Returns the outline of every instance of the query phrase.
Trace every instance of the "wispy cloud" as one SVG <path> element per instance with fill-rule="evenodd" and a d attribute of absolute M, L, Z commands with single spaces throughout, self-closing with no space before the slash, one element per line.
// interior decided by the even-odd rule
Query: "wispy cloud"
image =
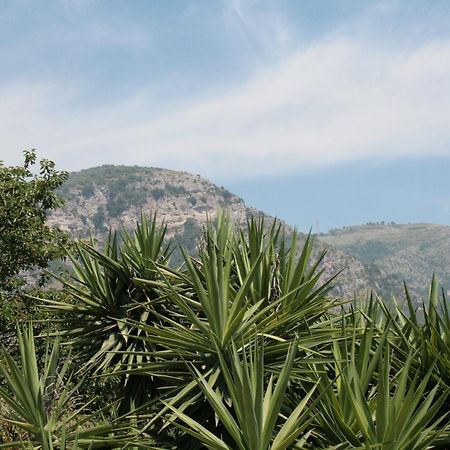
<path fill-rule="evenodd" d="M 450 154 L 450 40 L 445 37 L 404 47 L 391 48 L 378 45 L 371 40 L 340 31 L 291 50 L 280 58 L 270 58 L 242 83 L 205 99 L 194 96 L 182 106 L 168 108 L 152 103 L 146 96 L 106 103 L 101 107 L 86 109 L 71 107 L 74 92 L 66 92 L 60 83 L 17 83 L 0 86 L 0 113 L 1 159 L 12 159 L 23 148 L 35 147 L 67 168 L 76 169 L 106 163 L 151 165 L 186 170 L 224 179 L 233 177 L 272 174 L 367 158 L 385 158 L 409 155 Z M 250 21 L 242 3 L 234 1 L 231 5 L 249 39 L 264 47 L 266 42 L 262 32 Z"/>
<path fill-rule="evenodd" d="M 294 42 L 294 38 L 291 25 L 285 11 L 273 4 L 266 4 L 260 8 L 261 4 L 252 0 L 228 0 L 224 2 L 223 14 L 225 25 L 233 31 L 237 31 L 240 36 L 250 50 L 254 52 L 255 56 L 260 59 L 275 58 L 284 54 Z"/>

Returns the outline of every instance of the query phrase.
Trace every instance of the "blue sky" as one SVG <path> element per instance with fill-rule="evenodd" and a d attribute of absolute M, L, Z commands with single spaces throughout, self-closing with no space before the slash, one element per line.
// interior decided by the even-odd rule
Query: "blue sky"
<path fill-rule="evenodd" d="M 420 223 L 426 222 L 450 225 L 450 206 L 449 159 L 445 157 L 413 157 L 380 162 L 369 160 L 340 164 L 315 170 L 308 173 L 291 173 L 284 176 L 266 177 L 262 179 L 231 181 L 231 189 L 257 208 L 281 217 L 289 223 L 295 224 L 303 231 L 325 232 L 332 228 L 371 222 Z"/>
<path fill-rule="evenodd" d="M 0 4 L 0 159 L 10 164 L 20 161 L 22 149 L 36 147 L 40 155 L 56 160 L 58 166 L 72 171 L 106 163 L 166 167 L 200 174 L 237 192 L 250 204 L 304 228 L 318 224 L 319 230 L 373 220 L 404 222 L 433 222 L 450 224 L 450 183 L 446 177 L 450 156 L 450 2 L 409 0 L 376 1 L 226 0 L 184 0 L 123 1 L 67 0 L 62 1 L 3 0 Z"/>

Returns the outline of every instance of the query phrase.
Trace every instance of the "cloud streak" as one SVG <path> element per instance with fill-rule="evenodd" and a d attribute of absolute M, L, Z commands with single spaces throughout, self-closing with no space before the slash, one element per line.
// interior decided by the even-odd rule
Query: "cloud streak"
<path fill-rule="evenodd" d="M 58 161 L 59 165 L 73 170 L 105 163 L 148 165 L 186 170 L 224 179 L 278 174 L 367 158 L 385 158 L 415 155 L 450 155 L 450 43 L 450 39 L 437 39 L 401 49 L 379 48 L 369 40 L 340 34 L 321 39 L 293 50 L 286 56 L 262 67 L 240 85 L 207 98 L 192 98 L 181 106 L 171 108 L 158 116 L 158 105 L 150 105 L 148 98 L 118 101 L 93 109 L 70 108 L 74 93 L 64 93 L 64 87 L 54 83 L 3 84 L 0 88 L 0 129 L 1 143 L 0 158 L 9 161 L 18 159 L 18 150 L 37 146 L 41 153 Z"/>

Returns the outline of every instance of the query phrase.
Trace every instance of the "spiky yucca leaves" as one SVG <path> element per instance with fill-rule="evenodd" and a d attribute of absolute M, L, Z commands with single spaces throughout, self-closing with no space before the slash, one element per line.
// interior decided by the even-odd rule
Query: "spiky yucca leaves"
<path fill-rule="evenodd" d="M 447 414 L 441 412 L 441 408 L 448 394 L 447 390 L 441 393 L 438 385 L 429 391 L 429 381 L 433 371 L 432 365 L 425 375 L 413 367 L 414 356 L 411 351 L 403 360 L 399 361 L 397 352 L 392 349 L 389 340 L 392 336 L 388 324 L 380 336 L 373 323 L 368 325 L 364 334 L 358 337 L 354 333 L 353 338 L 333 343 L 335 361 L 332 376 L 322 373 L 319 377 L 319 391 L 321 396 L 317 404 L 317 420 L 319 424 L 316 448 L 327 448 L 332 443 L 336 449 L 359 448 L 385 450 L 420 450 L 429 448 L 436 443 L 448 445 L 450 441 L 442 435 L 443 430 L 448 424 Z"/>
<path fill-rule="evenodd" d="M 159 273 L 155 268 L 155 263 L 163 266 L 168 264 L 170 250 L 164 239 L 166 229 L 157 225 L 155 216 L 150 222 L 143 216 L 133 232 L 110 233 L 103 253 L 92 244 L 77 244 L 77 255 L 71 257 L 74 267 L 73 281 L 62 280 L 65 291 L 74 301 L 67 302 L 46 300 L 46 307 L 57 317 L 63 316 L 60 326 L 60 334 L 75 346 L 78 358 L 83 362 L 82 368 L 95 374 L 115 373 L 124 369 L 138 366 L 145 358 L 143 351 L 152 352 L 152 347 L 145 341 L 131 338 L 140 336 L 143 331 L 124 319 L 147 324 L 159 319 L 151 312 L 156 311 L 164 313 L 164 307 L 157 300 L 158 294 L 152 289 L 143 290 L 133 282 L 136 277 L 154 280 L 159 278 Z M 122 412 L 129 410 L 149 399 L 148 394 L 153 388 L 150 378 L 134 377 L 130 380 L 130 374 L 121 377 L 124 390 L 123 396 L 128 406 L 123 404 Z M 151 309 L 145 306 L 153 301 Z"/>
<path fill-rule="evenodd" d="M 177 319 L 155 327 L 144 326 L 147 333 L 146 339 L 165 346 L 171 350 L 188 350 L 215 352 L 215 345 L 222 349 L 227 348 L 231 340 L 240 341 L 255 327 L 262 333 L 277 336 L 277 343 L 286 342 L 285 349 L 289 346 L 289 338 L 302 332 L 309 337 L 316 323 L 325 330 L 320 320 L 334 303 L 327 295 L 332 286 L 330 279 L 320 285 L 319 279 L 322 272 L 317 268 L 324 255 L 310 264 L 312 241 L 308 238 L 301 253 L 297 254 L 297 238 L 294 232 L 291 249 L 286 252 L 284 243 L 274 225 L 267 234 L 264 229 L 264 223 L 252 220 L 248 226 L 248 244 L 243 235 L 234 231 L 229 216 L 219 215 L 216 226 L 208 222 L 202 246 L 199 251 L 198 259 L 193 258 L 184 251 L 185 271 L 172 270 L 166 267 L 160 267 L 162 281 L 139 279 L 134 281 L 146 289 L 159 289 L 161 296 L 165 299 L 167 307 L 177 311 Z M 327 334 L 321 340 L 328 341 L 331 335 Z M 312 343 L 317 346 L 318 332 Z"/>
<path fill-rule="evenodd" d="M 329 309 L 337 305 L 328 295 L 333 280 L 320 281 L 322 256 L 312 258 L 312 239 L 308 237 L 300 252 L 296 235 L 287 243 L 278 224 L 266 227 L 263 221 L 249 221 L 246 231 L 236 231 L 228 217 L 220 214 L 215 224 L 208 223 L 197 257 L 184 253 L 184 265 L 178 269 L 168 266 L 163 234 L 155 222 L 139 225 L 135 234 L 124 234 L 122 245 L 112 236 L 105 254 L 90 246 L 80 247 L 80 259 L 76 268 L 75 282 L 65 284 L 75 302 L 48 302 L 53 311 L 67 313 L 68 319 L 62 333 L 75 343 L 88 368 L 97 373 L 120 375 L 135 392 L 123 392 L 127 398 L 136 399 L 138 393 L 145 393 L 149 401 L 135 411 L 132 425 L 140 429 L 139 446 L 151 440 L 161 448 L 196 449 L 206 445 L 251 448 L 285 441 L 274 441 L 292 413 L 297 420 L 289 420 L 289 436 L 296 436 L 290 444 L 293 448 L 333 448 L 424 449 L 431 445 L 447 445 L 447 418 L 443 413 L 447 387 L 438 380 L 448 370 L 443 363 L 432 363 L 438 349 L 444 353 L 446 315 L 429 315 L 425 334 L 418 320 L 384 308 L 373 298 L 360 308 L 355 307 L 339 315 Z M 429 365 L 414 362 L 427 340 L 437 330 L 427 351 Z M 272 408 L 276 417 L 274 428 L 265 425 L 260 412 Z M 264 403 L 263 389 L 272 400 L 283 391 L 282 407 L 274 401 Z M 291 381 L 282 389 L 272 389 L 285 378 L 287 365 Z M 296 438 L 298 429 L 309 434 L 307 439 Z M 294 413 L 299 404 L 307 408 L 297 417 Z M 138 403 L 131 399 L 129 409 Z"/>
<path fill-rule="evenodd" d="M 176 270 L 160 266 L 161 281 L 138 279 L 136 283 L 146 289 L 158 289 L 167 309 L 173 310 L 172 317 L 161 317 L 161 323 L 146 324 L 133 322 L 134 326 L 141 328 L 144 333 L 139 337 L 157 350 L 146 355 L 148 360 L 135 371 L 162 380 L 157 394 L 168 405 L 149 418 L 148 429 L 173 406 L 208 426 L 211 431 L 217 432 L 213 411 L 207 404 L 185 363 L 193 365 L 211 385 L 227 392 L 222 372 L 217 372 L 220 362 L 219 354 L 231 359 L 232 342 L 251 342 L 256 333 L 266 337 L 265 362 L 267 369 L 276 374 L 280 372 L 292 340 L 298 335 L 298 360 L 305 359 L 323 364 L 331 354 L 321 354 L 319 350 L 327 348 L 338 331 L 329 325 L 337 319 L 326 314 L 334 302 L 327 295 L 331 285 L 330 279 L 320 283 L 319 261 L 310 262 L 312 239 L 307 239 L 301 252 L 297 253 L 297 240 L 293 237 L 291 249 L 287 250 L 276 223 L 267 232 L 263 221 L 250 221 L 247 230 L 241 233 L 236 231 L 227 215 L 219 215 L 215 224 L 208 223 L 198 257 L 193 258 L 184 252 L 185 270 Z M 306 365 L 295 364 L 291 372 L 299 379 L 310 371 Z"/>
<path fill-rule="evenodd" d="M 295 229 L 287 240 L 282 225 L 275 220 L 268 230 L 263 217 L 258 221 L 253 219 L 247 223 L 247 228 L 238 231 L 233 256 L 239 283 L 243 280 L 262 253 L 264 262 L 258 265 L 258 275 L 253 285 L 253 303 L 263 299 L 266 305 L 284 296 L 282 308 L 286 313 L 294 314 L 306 307 L 316 304 L 315 299 L 323 300 L 333 286 L 332 281 L 337 275 L 320 285 L 319 280 L 324 271 L 318 268 L 326 255 L 326 251 L 321 252 L 315 260 L 312 259 L 313 241 L 311 234 L 307 235 L 300 252 L 299 235 Z M 322 310 L 318 309 L 318 315 L 322 314 Z"/>
<path fill-rule="evenodd" d="M 219 364 L 218 351 L 230 356 L 231 343 L 249 339 L 257 332 L 267 337 L 266 362 L 273 372 L 279 373 L 292 339 L 298 334 L 302 359 L 317 354 L 320 346 L 327 346 L 335 331 L 329 327 L 326 313 L 334 303 L 326 296 L 331 287 L 331 279 L 320 283 L 321 272 L 318 267 L 323 255 L 311 263 L 312 238 L 308 238 L 300 253 L 295 232 L 289 248 L 285 243 L 277 223 L 267 230 L 263 221 L 250 220 L 244 233 L 235 230 L 228 215 L 220 213 L 215 224 L 209 222 L 196 259 L 184 252 L 185 269 L 179 270 L 167 266 L 167 249 L 164 243 L 164 230 L 157 227 L 155 218 L 150 224 L 142 219 L 133 236 L 125 232 L 121 248 L 115 235 L 111 235 L 104 253 L 89 245 L 78 245 L 78 259 L 74 258 L 75 272 L 74 283 L 64 282 L 66 291 L 74 297 L 73 303 L 48 301 L 48 308 L 58 314 L 65 313 L 62 335 L 71 339 L 88 368 L 98 373 L 120 373 L 125 381 L 124 397 L 130 399 L 128 411 L 146 399 L 161 399 L 206 420 L 214 428 L 214 414 L 185 364 L 191 363 L 215 384 L 224 385 L 224 377 L 214 378 L 212 374 Z M 153 402 L 153 414 L 144 431 L 159 430 L 161 419 L 168 410 Z M 301 372 L 305 370 L 296 365 L 292 372 Z"/>
<path fill-rule="evenodd" d="M 59 340 L 57 339 L 51 344 L 48 339 L 43 359 L 43 366 L 41 372 L 38 367 L 38 358 L 35 348 L 32 327 L 18 329 L 17 335 L 20 352 L 19 365 L 15 362 L 6 349 L 2 349 L 2 360 L 0 364 L 0 371 L 5 381 L 5 386 L 0 389 L 0 395 L 6 406 L 0 419 L 28 433 L 29 441 L 9 442 L 0 446 L 10 448 L 22 448 L 25 444 L 31 448 L 46 450 L 65 448 L 97 448 L 102 447 L 113 448 L 122 446 L 126 441 L 125 436 L 113 438 L 113 433 L 121 434 L 121 425 L 101 424 L 101 417 L 96 414 L 83 414 L 90 402 L 81 406 L 77 404 L 77 391 L 79 383 L 74 385 L 70 371 L 70 356 L 61 364 L 59 360 Z"/>
<path fill-rule="evenodd" d="M 285 396 L 294 364 L 297 350 L 297 340 L 292 343 L 279 375 L 268 374 L 264 358 L 264 340 L 255 336 L 249 346 L 243 345 L 239 351 L 233 341 L 230 361 L 218 348 L 219 364 L 218 370 L 224 376 L 228 393 L 225 397 L 218 389 L 214 389 L 204 376 L 194 367 L 192 368 L 196 381 L 227 432 L 226 436 L 214 434 L 201 424 L 173 406 L 169 407 L 185 425 L 175 422 L 178 426 L 203 443 L 207 448 L 229 450 L 233 449 L 248 450 L 283 450 L 289 447 L 303 432 L 306 437 L 306 431 L 312 419 L 312 415 L 308 410 L 307 405 L 314 391 L 314 386 L 296 407 L 286 415 Z"/>
<path fill-rule="evenodd" d="M 333 363 L 327 372 L 318 372 L 316 376 L 319 384 L 318 391 L 323 395 L 318 407 L 319 411 L 317 418 L 322 433 L 325 437 L 325 442 L 329 444 L 337 444 L 347 441 L 351 444 L 356 446 L 360 444 L 359 425 L 357 418 L 357 412 L 348 393 L 349 387 L 357 377 L 358 388 L 362 393 L 362 395 L 372 399 L 375 392 L 372 384 L 377 374 L 378 364 L 389 333 L 385 331 L 380 337 L 373 324 L 365 323 L 364 333 L 359 332 L 355 326 L 352 331 L 348 332 L 346 318 L 342 317 L 342 339 L 333 343 Z M 351 317 L 361 325 L 361 316 L 356 314 Z"/>
<path fill-rule="evenodd" d="M 419 366 L 424 375 L 428 371 L 429 367 L 433 365 L 435 369 L 433 376 L 434 383 L 444 383 L 450 388 L 450 307 L 443 290 L 439 296 L 439 285 L 437 279 L 433 276 L 429 291 L 428 303 L 422 302 L 420 315 L 414 305 L 409 292 L 405 284 L 405 292 L 407 309 L 406 313 L 398 304 L 393 314 L 395 327 L 393 331 L 399 351 L 405 353 L 415 351 L 414 363 Z M 423 314 L 423 318 L 418 317 Z"/>

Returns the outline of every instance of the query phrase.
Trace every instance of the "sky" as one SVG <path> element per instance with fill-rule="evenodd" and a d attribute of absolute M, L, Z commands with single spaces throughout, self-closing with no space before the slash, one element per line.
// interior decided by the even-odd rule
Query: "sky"
<path fill-rule="evenodd" d="M 59 168 L 73 171 L 103 164 L 141 165 L 188 171 L 203 176 L 241 196 L 250 205 L 277 216 L 302 229 L 312 228 L 321 231 L 340 226 L 377 221 L 450 223 L 450 26 L 450 2 L 446 0 L 318 0 L 133 0 L 62 0 L 58 1 L 4 0 L 0 1 L 0 159 L 7 164 L 20 163 L 23 149 L 37 148 L 38 155 L 54 160 Z"/>

